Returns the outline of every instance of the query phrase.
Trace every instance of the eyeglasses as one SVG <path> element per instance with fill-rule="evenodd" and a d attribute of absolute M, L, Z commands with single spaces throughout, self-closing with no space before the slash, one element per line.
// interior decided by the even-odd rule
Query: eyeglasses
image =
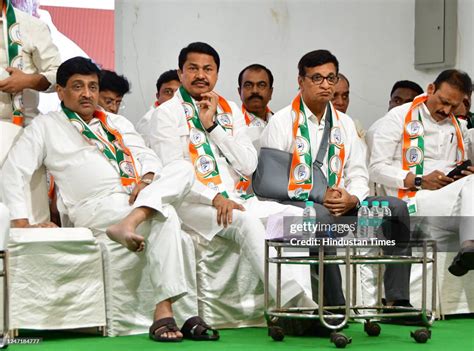
<path fill-rule="evenodd" d="M 339 80 L 339 76 L 332 74 L 327 75 L 329 76 L 323 76 L 319 74 L 316 74 L 312 76 L 305 76 L 307 75 L 303 76 L 312 80 L 311 81 L 315 84 L 319 84 L 318 85 L 322 84 L 324 80 L 327 80 L 328 84 L 333 85 L 335 85 Z"/>

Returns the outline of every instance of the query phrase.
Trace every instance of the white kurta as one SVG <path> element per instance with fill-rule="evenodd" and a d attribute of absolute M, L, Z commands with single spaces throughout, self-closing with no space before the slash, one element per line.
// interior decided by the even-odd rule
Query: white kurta
<path fill-rule="evenodd" d="M 402 144 L 404 121 L 411 104 L 411 102 L 392 109 L 382 118 L 375 123 L 369 130 L 366 137 L 371 152 L 369 169 L 371 180 L 384 186 L 387 195 L 397 196 L 399 188 L 404 188 L 404 180 L 409 171 L 402 170 Z M 423 190 L 417 191 L 415 198 L 417 206 L 416 216 L 474 216 L 474 208 L 472 204 L 474 196 L 473 189 L 474 176 L 467 176 L 438 190 Z M 423 174 L 427 175 L 437 169 L 446 174 L 452 169 L 456 167 L 456 162 L 457 141 L 455 129 L 450 118 L 438 122 L 432 118 L 425 104 L 420 108 L 424 130 L 424 163 Z M 463 120 L 460 124 L 467 154 L 472 150 L 472 142 L 469 138 L 469 133 Z M 473 238 L 473 234 L 461 233 L 461 238 L 469 236 Z M 457 230 L 457 226 L 450 229 Z"/>
<path fill-rule="evenodd" d="M 14 9 L 17 22 L 20 24 L 20 28 L 22 43 L 23 72 L 30 74 L 37 73 L 41 74 L 47 79 L 50 84 L 48 91 L 54 91 L 56 80 L 56 73 L 61 61 L 57 47 L 53 44 L 50 32 L 47 25 L 40 20 L 21 11 Z M 29 124 L 30 120 L 39 113 L 38 109 L 39 97 L 38 92 L 33 90 L 28 89 L 23 92 L 24 114 L 25 112 L 25 124 Z M 0 119 L 11 121 L 12 110 L 11 95 L 0 91 Z M 5 39 L 2 26 L 0 24 L 0 70 L 7 68 L 8 64 Z"/>
<path fill-rule="evenodd" d="M 340 126 L 345 149 L 344 167 L 340 187 L 344 188 L 351 194 L 356 196 L 361 202 L 369 195 L 368 180 L 368 173 L 366 165 L 366 151 L 362 141 L 358 136 L 354 123 L 350 117 L 342 112 L 338 112 L 340 119 Z M 266 147 L 288 152 L 293 153 L 294 143 L 292 132 L 292 107 L 290 105 L 275 113 L 268 124 L 261 137 L 261 147 Z M 315 161 L 324 130 L 325 121 L 326 116 L 324 115 L 320 122 L 303 102 L 304 111 L 308 119 L 308 127 L 310 136 L 311 152 L 313 162 Z M 327 163 L 327 152 L 323 162 L 322 170 L 326 177 L 328 168 Z"/>
<path fill-rule="evenodd" d="M 150 146 L 149 134 L 150 128 L 150 122 L 153 114 L 156 108 L 157 107 L 151 106 L 150 108 L 143 117 L 138 120 L 135 127 L 138 133 L 140 133 L 148 146 Z"/>
<path fill-rule="evenodd" d="M 159 160 L 151 149 L 146 148 L 142 139 L 127 119 L 121 116 L 109 114 L 109 123 L 121 132 L 125 144 L 133 153 L 140 176 L 149 172 L 155 172 L 155 181 L 140 193 L 133 207 L 128 204 L 129 195 L 122 186 L 115 166 L 100 152 L 83 137 L 61 111 L 39 116 L 32 121 L 10 152 L 3 168 L 3 185 L 4 201 L 10 210 L 12 219 L 26 218 L 28 214 L 24 199 L 24 188 L 35 170 L 43 163 L 54 177 L 59 193 L 68 215 L 75 226 L 89 227 L 97 238 L 106 242 L 111 242 L 105 235 L 106 228 L 122 219 L 135 207 L 144 206 L 152 208 L 159 212 L 153 219 L 144 223 L 137 231 L 146 237 L 145 253 L 151 269 L 151 279 L 156 292 L 157 302 L 170 298 L 177 299 L 186 293 L 180 235 L 180 223 L 172 204 L 178 205 L 195 179 L 191 168 L 187 163 L 177 161 L 162 169 Z M 93 119 L 90 124 L 93 129 L 97 127 L 97 120 Z"/>
<path fill-rule="evenodd" d="M 10 225 L 10 221 L 8 208 L 0 202 L 0 250 L 4 250 L 6 248 L 8 241 L 8 236 Z"/>
<path fill-rule="evenodd" d="M 212 201 L 218 193 L 197 180 L 177 211 L 187 230 L 198 233 L 208 240 L 212 239 L 216 234 L 237 242 L 259 276 L 263 281 L 264 244 L 265 228 L 262 223 L 269 215 L 279 213 L 285 210 L 292 211 L 293 215 L 302 215 L 302 209 L 273 202 L 260 201 L 254 197 L 248 200 L 242 200 L 234 189 L 239 180 L 239 173 L 250 176 L 257 167 L 257 153 L 248 135 L 244 117 L 241 111 L 235 103 L 228 101 L 232 111 L 233 133 L 229 134 L 222 128 L 218 126 L 208 135 L 224 187 L 231 199 L 243 205 L 247 211 L 233 211 L 233 223 L 226 229 L 217 224 L 217 211 L 212 205 Z M 174 97 L 157 108 L 152 117 L 150 124 L 150 139 L 152 147 L 163 161 L 165 165 L 176 160 L 184 160 L 191 162 L 189 151 L 189 131 L 179 90 Z M 303 288 L 290 277 L 294 277 L 293 273 L 282 274 L 285 278 L 282 301 L 286 303 L 299 294 L 303 292 Z M 269 288 L 272 293 L 276 290 L 274 285 Z M 276 279 L 270 279 L 273 285 Z"/>
<path fill-rule="evenodd" d="M 261 118 L 254 115 L 247 111 L 251 119 L 251 121 L 249 125 L 248 124 L 248 129 L 247 133 L 253 144 L 258 153 L 260 149 L 260 139 L 263 132 L 268 122 L 273 115 L 273 113 L 272 112 L 268 112 L 266 117 L 266 121 Z"/>

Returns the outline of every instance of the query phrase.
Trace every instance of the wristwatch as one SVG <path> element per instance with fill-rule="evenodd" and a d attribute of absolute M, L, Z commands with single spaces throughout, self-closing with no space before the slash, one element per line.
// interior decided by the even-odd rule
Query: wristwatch
<path fill-rule="evenodd" d="M 214 121 L 213 125 L 212 125 L 208 128 L 206 128 L 206 130 L 209 134 L 210 133 L 219 125 Z"/>
<path fill-rule="evenodd" d="M 420 176 L 416 176 L 414 180 L 414 184 L 416 189 L 419 190 L 423 189 L 422 188 L 422 177 Z"/>
<path fill-rule="evenodd" d="M 140 181 L 142 183 L 144 183 L 148 185 L 152 183 L 153 179 L 147 178 L 141 178 Z"/>

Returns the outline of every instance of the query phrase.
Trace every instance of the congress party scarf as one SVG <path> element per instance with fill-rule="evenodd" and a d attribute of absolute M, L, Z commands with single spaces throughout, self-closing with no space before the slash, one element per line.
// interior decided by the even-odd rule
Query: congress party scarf
<path fill-rule="evenodd" d="M 306 201 L 308 198 L 313 186 L 313 173 L 310 135 L 308 125 L 308 119 L 305 113 L 301 95 L 300 94 L 293 100 L 292 105 L 293 128 L 292 129 L 294 144 L 293 154 L 289 177 L 288 192 L 290 199 L 298 201 Z M 340 126 L 340 121 L 338 113 L 334 108 L 331 103 L 328 103 L 326 115 L 330 122 L 330 129 L 328 158 L 327 162 L 328 166 L 327 176 L 329 186 L 338 186 L 340 182 L 344 165 L 345 151 L 344 143 Z"/>
<path fill-rule="evenodd" d="M 266 114 L 267 118 L 266 121 L 252 113 L 248 112 L 244 106 L 243 104 L 241 108 L 245 119 L 246 125 L 248 126 L 265 127 L 268 122 L 270 116 L 274 114 L 272 112 L 268 107 L 267 105 L 266 109 Z"/>
<path fill-rule="evenodd" d="M 189 150 L 191 157 L 191 161 L 194 166 L 196 175 L 199 181 L 208 187 L 217 191 L 227 198 L 229 197 L 223 186 L 217 163 L 208 138 L 199 118 L 198 110 L 188 92 L 181 86 L 179 91 L 183 101 L 182 104 L 187 121 L 190 134 Z M 215 119 L 218 124 L 227 132 L 232 133 L 233 129 L 232 111 L 228 103 L 223 97 L 219 96 L 217 115 Z M 240 179 L 235 189 L 243 199 L 253 196 L 246 193 L 250 183 L 250 178 L 239 173 Z"/>
<path fill-rule="evenodd" d="M 120 176 L 122 186 L 126 189 L 128 193 L 131 193 L 135 184 L 139 183 L 139 178 L 132 153 L 125 145 L 122 136 L 119 131 L 112 127 L 107 120 L 107 115 L 104 111 L 96 110 L 93 117 L 98 118 L 107 138 L 93 132 L 80 116 L 61 104 L 62 109 L 72 124 L 90 144 L 94 144 L 98 149 L 111 163 L 116 169 Z"/>
<path fill-rule="evenodd" d="M 23 70 L 22 46 L 20 30 L 20 24 L 16 22 L 16 18 L 13 7 L 10 0 L 7 0 L 3 2 L 2 16 L 3 14 L 3 27 L 4 41 L 7 46 L 8 66 Z M 11 95 L 13 113 L 12 114 L 12 121 L 14 124 L 22 127 L 24 124 L 23 101 L 23 96 L 22 91 Z"/>
<path fill-rule="evenodd" d="M 402 159 L 402 169 L 413 173 L 417 176 L 423 176 L 424 164 L 424 129 L 421 112 L 422 104 L 427 101 L 428 95 L 424 94 L 415 98 L 410 107 L 405 117 L 403 132 Z M 461 164 L 465 158 L 465 149 L 461 131 L 459 124 L 455 117 L 451 114 L 450 118 L 452 123 L 455 128 L 458 148 L 457 152 L 456 163 Z M 398 189 L 398 197 L 406 202 L 410 214 L 414 214 L 417 210 L 415 198 L 416 191 L 405 189 Z"/>

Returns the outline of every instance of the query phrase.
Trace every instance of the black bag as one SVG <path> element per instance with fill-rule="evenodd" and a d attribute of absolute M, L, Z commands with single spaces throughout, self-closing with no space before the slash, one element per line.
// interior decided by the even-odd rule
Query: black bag
<path fill-rule="evenodd" d="M 260 151 L 257 168 L 252 177 L 252 184 L 254 193 L 259 197 L 278 200 L 279 201 L 291 201 L 288 195 L 288 186 L 290 169 L 293 155 L 287 152 L 270 148 L 262 147 Z M 309 200 L 322 204 L 328 185 L 327 179 L 322 170 L 323 160 L 327 152 L 329 136 L 329 120 L 327 117 L 322 138 L 316 159 L 313 165 L 313 186 L 309 196 Z"/>

